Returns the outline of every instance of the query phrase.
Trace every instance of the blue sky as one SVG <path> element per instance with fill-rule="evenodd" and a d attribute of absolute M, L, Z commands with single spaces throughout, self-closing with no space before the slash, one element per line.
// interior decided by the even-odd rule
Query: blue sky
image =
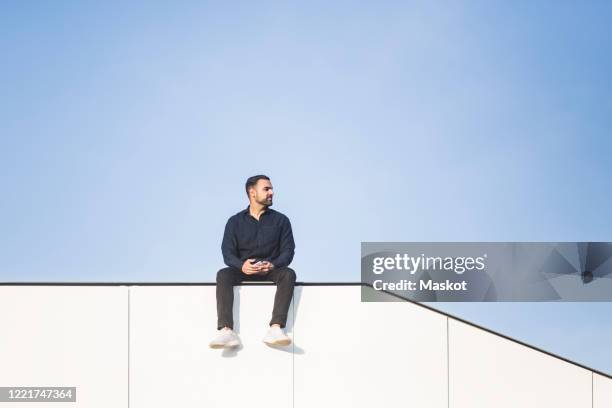
<path fill-rule="evenodd" d="M 0 7 L 0 84 L 3 96 L 0 100 L 0 260 L 0 281 L 211 281 L 222 264 L 220 243 L 225 219 L 246 206 L 243 181 L 257 172 L 270 175 L 276 191 L 275 208 L 291 217 L 297 244 L 294 266 L 301 281 L 358 281 L 360 241 L 611 241 L 612 222 L 610 185 L 612 48 L 610 41 L 612 8 L 608 2 L 535 1 L 531 2 L 383 2 L 233 3 L 183 2 L 179 4 L 103 2 L 3 3 Z M 607 372 L 612 372 L 612 354 L 611 303 L 563 304 L 439 305 L 457 314 Z"/>

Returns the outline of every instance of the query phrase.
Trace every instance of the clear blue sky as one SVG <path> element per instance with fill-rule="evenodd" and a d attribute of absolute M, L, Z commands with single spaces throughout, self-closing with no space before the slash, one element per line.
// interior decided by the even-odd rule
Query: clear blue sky
<path fill-rule="evenodd" d="M 0 4 L 0 191 L 0 281 L 212 281 L 221 264 L 220 240 L 226 218 L 246 206 L 243 181 L 257 172 L 270 175 L 276 191 L 275 208 L 291 217 L 297 244 L 294 266 L 301 281 L 359 281 L 360 241 L 612 241 L 612 196 L 610 192 L 612 108 L 612 4 L 603 1 L 443 2 L 384 2 L 230 3 L 12 2 Z M 612 303 L 590 304 L 487 304 L 439 305 L 466 318 L 602 370 L 612 373 Z"/>

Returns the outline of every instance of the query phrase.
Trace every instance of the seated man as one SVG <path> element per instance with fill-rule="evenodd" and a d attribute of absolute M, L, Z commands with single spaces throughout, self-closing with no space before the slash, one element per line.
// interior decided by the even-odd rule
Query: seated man
<path fill-rule="evenodd" d="M 279 346 L 289 345 L 292 341 L 282 330 L 285 326 L 296 277 L 295 272 L 288 267 L 293 258 L 295 246 L 290 221 L 285 215 L 269 208 L 272 204 L 273 188 L 269 178 L 263 174 L 248 178 L 245 186 L 250 205 L 246 209 L 230 217 L 225 228 L 222 244 L 223 261 L 229 266 L 218 271 L 216 291 L 218 320 L 218 333 L 210 344 L 210 348 L 238 347 L 241 343 L 233 329 L 233 301 L 234 297 L 233 286 L 243 281 L 272 281 L 277 285 L 270 327 L 263 341 L 268 345 Z"/>

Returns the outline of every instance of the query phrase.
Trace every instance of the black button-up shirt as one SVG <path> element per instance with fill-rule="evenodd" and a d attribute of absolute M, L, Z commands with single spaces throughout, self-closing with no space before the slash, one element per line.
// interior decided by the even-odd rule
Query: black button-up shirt
<path fill-rule="evenodd" d="M 251 216 L 248 208 L 229 218 L 226 224 L 222 244 L 222 252 L 225 264 L 231 267 L 241 269 L 244 262 L 248 259 L 266 260 L 270 262 L 277 268 L 288 266 L 293 259 L 295 247 L 290 220 L 283 214 L 269 208 L 260 215 L 259 221 Z"/>

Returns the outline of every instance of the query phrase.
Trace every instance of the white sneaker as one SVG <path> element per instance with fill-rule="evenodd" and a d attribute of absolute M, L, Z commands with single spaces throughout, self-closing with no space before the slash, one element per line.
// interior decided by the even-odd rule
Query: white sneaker
<path fill-rule="evenodd" d="M 215 338 L 210 342 L 209 347 L 214 349 L 229 348 L 237 347 L 240 345 L 240 341 L 238 337 L 235 332 L 231 329 L 227 328 L 222 328 L 224 329 L 219 330 Z"/>
<path fill-rule="evenodd" d="M 283 331 L 280 327 L 275 326 L 271 326 L 263 340 L 267 345 L 272 346 L 286 346 L 291 344 L 291 340 Z"/>

